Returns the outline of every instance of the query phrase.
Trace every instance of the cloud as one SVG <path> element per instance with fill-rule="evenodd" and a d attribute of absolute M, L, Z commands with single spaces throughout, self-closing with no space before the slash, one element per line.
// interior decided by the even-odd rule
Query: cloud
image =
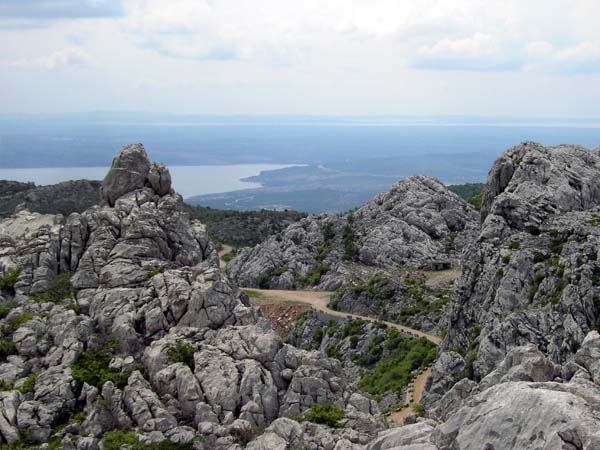
<path fill-rule="evenodd" d="M 120 0 L 0 0 L 0 17 L 14 19 L 30 19 L 35 20 L 58 19 L 94 18 L 107 17 L 117 17 L 123 15 L 123 6 Z"/>
<path fill-rule="evenodd" d="M 90 65 L 93 59 L 86 51 L 80 48 L 65 48 L 49 55 L 36 58 L 23 59 L 11 62 L 9 65 L 20 67 L 30 67 L 43 68 L 51 70 L 57 69 L 63 67 L 84 67 Z"/>
<path fill-rule="evenodd" d="M 462 70 L 495 71 L 515 70 L 520 67 L 521 56 L 512 49 L 510 43 L 506 43 L 491 34 L 478 32 L 471 36 L 453 39 L 445 37 L 432 44 L 420 46 L 415 54 L 411 59 L 411 66 L 418 68 L 446 70 Z"/>

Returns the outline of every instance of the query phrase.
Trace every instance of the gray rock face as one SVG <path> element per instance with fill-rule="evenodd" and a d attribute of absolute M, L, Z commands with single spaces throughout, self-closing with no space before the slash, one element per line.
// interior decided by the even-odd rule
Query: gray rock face
<path fill-rule="evenodd" d="M 113 160 L 112 165 L 102 184 L 101 191 L 103 200 L 107 202 L 109 206 L 114 206 L 116 200 L 125 194 L 145 187 L 148 177 L 150 169 L 150 163 L 146 152 L 142 144 L 131 144 L 124 147 L 120 152 Z M 158 170 L 154 169 L 152 177 L 156 184 L 160 184 L 155 180 L 160 179 Z"/>
<path fill-rule="evenodd" d="M 428 416 L 438 422 L 421 444 L 433 449 L 566 449 L 591 449 L 599 446 L 597 427 L 599 386 L 597 382 L 598 333 L 594 331 L 600 314 L 595 298 L 598 294 L 597 255 L 600 243 L 597 225 L 600 197 L 596 181 L 600 167 L 598 153 L 576 146 L 545 147 L 532 143 L 524 143 L 507 151 L 493 166 L 485 189 L 480 237 L 466 249 L 448 320 L 448 331 L 422 400 Z"/>
<path fill-rule="evenodd" d="M 555 363 L 563 363 L 571 356 L 600 317 L 600 309 L 594 299 L 599 295 L 597 274 L 600 270 L 597 261 L 600 233 L 596 219 L 600 198 L 596 181 L 600 173 L 600 158 L 598 154 L 578 146 L 543 147 L 539 144 L 525 143 L 507 151 L 493 166 L 485 191 L 481 234 L 465 252 L 462 275 L 457 282 L 456 293 L 448 319 L 448 334 L 441 348 L 463 348 L 471 360 L 474 378 L 480 379 L 493 370 L 511 349 L 529 342 L 534 344 Z"/>
<path fill-rule="evenodd" d="M 581 366 L 576 373 L 563 380 L 556 375 L 570 373 L 570 362 L 561 367 L 553 363 L 531 344 L 512 350 L 494 371 L 478 384 L 465 378 L 453 386 L 427 413 L 436 420 L 421 420 L 415 424 L 384 432 L 368 446 L 367 450 L 425 449 L 430 450 L 454 449 L 459 450 L 492 449 L 546 450 L 573 449 L 589 450 L 597 448 L 600 443 L 600 434 L 598 430 L 600 399 L 600 385 L 591 381 L 591 373 Z M 591 352 L 598 352 L 597 332 L 592 332 L 586 340 L 587 344 L 576 355 L 576 360 L 584 361 Z"/>
<path fill-rule="evenodd" d="M 281 234 L 266 241 L 252 249 L 243 249 L 228 266 L 228 274 L 242 286 L 280 288 L 284 289 L 308 283 L 302 278 L 316 270 L 321 272 L 316 281 L 320 288 L 335 289 L 344 282 L 344 265 L 353 262 L 390 269 L 399 265 L 423 268 L 449 267 L 457 258 L 464 247 L 476 235 L 477 223 L 476 213 L 473 208 L 435 179 L 424 176 L 413 176 L 398 182 L 387 192 L 379 195 L 352 214 L 345 217 L 325 214 L 310 216 L 289 227 Z"/>
<path fill-rule="evenodd" d="M 151 444 L 167 439 L 176 444 L 192 443 L 196 448 L 239 449 L 254 438 L 257 428 L 268 427 L 282 416 L 302 414 L 316 402 L 333 402 L 346 411 L 346 431 L 294 423 L 291 431 L 284 420 L 265 436 L 285 441 L 285 449 L 300 438 L 313 443 L 313 448 L 333 448 L 341 435 L 344 449 L 356 450 L 385 425 L 375 405 L 358 393 L 340 364 L 320 353 L 301 351 L 283 343 L 259 312 L 248 305 L 247 298 L 219 271 L 217 255 L 201 223 L 191 222 L 182 210 L 181 196 L 172 192 L 170 176 L 164 165 L 150 163 L 142 146 L 126 146 L 116 158 L 103 184 L 104 204 L 66 218 L 23 211 L 0 222 L 0 276 L 15 268 L 22 269 L 13 289 L 2 293 L 1 301 L 9 310 L 0 321 L 0 333 L 6 358 L 0 362 L 0 377 L 9 390 L 0 394 L 0 444 L 28 438 L 41 443 L 51 438 L 64 448 L 99 449 L 104 432 L 134 429 L 141 443 Z M 63 280 L 59 287 L 64 298 L 57 297 L 57 279 Z M 80 367 L 95 361 L 83 374 Z M 108 381 L 97 381 L 94 376 L 108 377 Z"/>

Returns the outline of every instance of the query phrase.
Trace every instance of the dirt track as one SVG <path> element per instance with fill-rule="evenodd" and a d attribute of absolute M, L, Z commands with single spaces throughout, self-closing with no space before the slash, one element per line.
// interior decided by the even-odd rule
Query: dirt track
<path fill-rule="evenodd" d="M 221 270 L 224 270 L 227 264 L 223 259 L 224 256 L 232 251 L 234 249 L 230 246 L 225 244 L 223 244 L 221 250 L 218 251 L 219 261 L 219 265 Z"/>
<path fill-rule="evenodd" d="M 375 318 L 332 310 L 327 306 L 332 293 L 325 291 L 304 291 L 270 290 L 245 288 L 245 290 L 259 293 L 266 299 L 294 301 L 304 303 L 309 305 L 313 308 L 331 315 L 341 317 L 348 317 L 370 321 L 377 321 Z M 431 368 L 424 371 L 415 379 L 412 397 L 407 393 L 407 406 L 401 410 L 392 414 L 390 417 L 395 422 L 402 425 L 405 417 L 412 412 L 412 405 L 420 402 L 426 381 L 431 372 Z M 421 331 L 393 323 L 384 321 L 385 324 L 398 330 L 419 337 L 424 337 L 433 343 L 437 345 L 441 342 L 441 338 L 421 332 Z"/>
<path fill-rule="evenodd" d="M 341 317 L 345 317 L 375 322 L 377 319 L 371 317 L 332 310 L 327 306 L 332 292 L 322 291 L 310 291 L 294 290 L 290 291 L 284 290 L 270 290 L 245 288 L 248 291 L 252 291 L 260 293 L 263 297 L 268 298 L 301 302 L 309 305 L 315 309 L 326 313 L 330 315 Z M 442 341 L 439 337 L 427 334 L 417 330 L 401 325 L 390 322 L 380 321 L 388 326 L 416 337 L 424 337 L 433 343 L 437 345 Z"/>

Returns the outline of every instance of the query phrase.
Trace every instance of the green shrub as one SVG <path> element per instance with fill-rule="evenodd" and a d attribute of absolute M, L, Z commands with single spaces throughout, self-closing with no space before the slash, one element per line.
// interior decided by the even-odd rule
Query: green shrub
<path fill-rule="evenodd" d="M 19 390 L 22 394 L 25 394 L 34 392 L 34 389 L 35 383 L 38 377 L 38 373 L 31 373 L 26 379 L 21 386 Z"/>
<path fill-rule="evenodd" d="M 475 352 L 470 352 L 465 361 L 465 368 L 464 368 L 461 376 L 464 378 L 468 378 L 475 381 L 479 381 L 475 379 L 473 366 L 478 354 Z"/>
<path fill-rule="evenodd" d="M 521 246 L 521 242 L 518 240 L 511 240 L 509 244 L 509 248 L 512 250 L 516 250 L 520 249 Z"/>
<path fill-rule="evenodd" d="M 118 369 L 110 368 L 109 364 L 112 358 L 111 354 L 106 351 L 97 349 L 92 349 L 81 353 L 78 361 L 70 366 L 72 371 L 73 379 L 83 382 L 100 389 L 105 382 L 112 381 L 117 387 L 122 388 L 126 385 L 129 377 L 134 370 L 140 370 L 144 371 L 143 367 L 137 365 L 129 369 L 122 371 Z"/>
<path fill-rule="evenodd" d="M 329 343 L 326 348 L 325 351 L 328 357 L 333 358 L 340 360 L 342 359 L 342 355 L 338 346 L 332 343 Z"/>
<path fill-rule="evenodd" d="M 4 274 L 0 279 L 0 290 L 5 292 L 14 293 L 14 287 L 16 283 L 21 272 L 21 268 L 15 268 Z"/>
<path fill-rule="evenodd" d="M 330 266 L 326 264 L 322 263 L 318 263 L 315 267 L 312 268 L 310 272 L 309 272 L 298 280 L 303 284 L 310 285 L 314 285 L 318 284 L 322 276 L 326 274 L 330 270 Z"/>
<path fill-rule="evenodd" d="M 162 267 L 157 267 L 147 272 L 147 280 L 149 280 L 155 276 L 164 272 L 164 268 Z"/>
<path fill-rule="evenodd" d="M 548 257 L 549 256 L 542 252 L 535 252 L 533 259 L 533 262 L 536 263 L 542 262 L 546 260 Z"/>
<path fill-rule="evenodd" d="M 288 266 L 282 266 L 280 267 L 275 269 L 272 273 L 273 276 L 280 276 L 289 271 Z"/>
<path fill-rule="evenodd" d="M 20 314 L 15 316 L 12 316 L 8 321 L 9 325 L 14 332 L 16 330 L 24 324 L 35 317 L 37 316 L 33 315 L 35 314 L 25 311 Z"/>
<path fill-rule="evenodd" d="M 504 255 L 506 256 L 503 256 L 502 261 L 505 265 L 506 264 L 510 263 L 511 257 L 509 255 Z"/>
<path fill-rule="evenodd" d="M 480 210 L 482 206 L 483 200 L 483 193 L 479 193 L 474 195 L 467 200 L 469 204 L 471 204 L 476 210 Z"/>
<path fill-rule="evenodd" d="M 234 259 L 237 254 L 238 249 L 234 248 L 231 251 L 225 254 L 221 257 L 222 260 L 227 263 Z"/>
<path fill-rule="evenodd" d="M 366 353 L 359 357 L 359 363 L 368 367 L 373 366 L 371 370 L 364 371 L 358 385 L 361 390 L 373 394 L 382 394 L 388 390 L 400 394 L 403 387 L 410 382 L 413 371 L 422 369 L 428 365 L 435 359 L 437 351 L 436 346 L 424 338 L 415 339 L 402 336 L 396 329 L 390 328 L 384 345 L 379 341 L 373 339 Z"/>
<path fill-rule="evenodd" d="M 269 274 L 261 273 L 257 278 L 257 284 L 260 289 L 268 289 L 270 284 L 270 276 Z"/>
<path fill-rule="evenodd" d="M 17 352 L 15 343 L 12 340 L 0 339 L 0 361 L 4 361 L 5 360 L 7 356 L 16 354 Z"/>
<path fill-rule="evenodd" d="M 42 303 L 49 302 L 58 303 L 65 299 L 73 298 L 75 294 L 75 290 L 71 286 L 70 281 L 72 273 L 68 272 L 64 272 L 57 275 L 50 281 L 49 288 L 45 291 L 41 293 L 31 295 L 30 298 L 35 301 Z"/>
<path fill-rule="evenodd" d="M 110 431 L 105 433 L 102 438 L 102 446 L 103 450 L 120 450 L 122 445 L 126 445 L 129 450 L 193 450 L 194 446 L 190 443 L 188 444 L 174 443 L 168 439 L 161 442 L 147 445 L 141 443 L 137 439 L 134 431 Z"/>
<path fill-rule="evenodd" d="M 5 382 L 4 380 L 0 378 L 0 391 L 8 391 L 13 389 L 13 385 L 10 383 Z"/>
<path fill-rule="evenodd" d="M 320 344 L 321 343 L 324 336 L 324 333 L 323 328 L 316 328 L 313 333 L 313 341 Z"/>
<path fill-rule="evenodd" d="M 171 363 L 181 362 L 188 366 L 193 372 L 195 368 L 194 359 L 194 354 L 195 350 L 193 346 L 189 343 L 185 342 L 179 342 L 172 346 L 167 349 L 167 357 Z"/>
<path fill-rule="evenodd" d="M 323 237 L 324 241 L 329 241 L 335 238 L 335 236 L 334 225 L 332 221 L 327 221 L 323 226 Z"/>
<path fill-rule="evenodd" d="M 364 321 L 356 319 L 357 320 L 350 320 L 343 326 L 340 337 L 343 339 L 349 336 L 354 336 L 359 334 L 362 332 Z"/>
<path fill-rule="evenodd" d="M 315 258 L 316 261 L 321 262 L 324 260 L 331 251 L 332 247 L 332 243 L 331 241 L 327 241 L 319 246 L 316 253 Z"/>
<path fill-rule="evenodd" d="M 326 425 L 333 428 L 340 428 L 341 426 L 340 422 L 344 417 L 344 411 L 339 406 L 331 404 L 313 404 L 310 409 L 301 416 L 301 420 Z"/>
<path fill-rule="evenodd" d="M 414 415 L 417 417 L 419 417 L 423 415 L 424 411 L 424 407 L 419 403 L 414 403 L 412 406 L 412 410 Z"/>
<path fill-rule="evenodd" d="M 138 441 L 135 435 L 134 431 L 111 431 L 104 433 L 102 439 L 102 448 L 105 450 L 120 450 L 122 445 L 128 445 L 131 450 L 142 450 L 146 448 L 143 444 Z"/>
<path fill-rule="evenodd" d="M 359 250 L 356 244 L 358 238 L 355 234 L 352 227 L 353 221 L 353 215 L 349 214 L 347 218 L 348 222 L 344 228 L 342 237 L 343 255 L 344 259 L 352 261 L 358 260 L 359 254 Z"/>
<path fill-rule="evenodd" d="M 6 302 L 4 303 L 0 303 L 0 319 L 4 319 L 10 312 L 13 308 L 14 304 L 10 302 Z"/>
<path fill-rule="evenodd" d="M 389 287 L 389 280 L 379 275 L 372 276 L 366 283 L 361 281 L 359 282 L 351 288 L 353 292 L 358 294 L 365 293 L 369 298 L 380 300 L 388 300 L 394 297 L 394 290 Z"/>

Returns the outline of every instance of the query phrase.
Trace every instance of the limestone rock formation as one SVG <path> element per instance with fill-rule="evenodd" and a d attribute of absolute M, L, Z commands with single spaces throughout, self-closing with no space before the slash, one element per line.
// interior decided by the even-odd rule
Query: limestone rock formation
<path fill-rule="evenodd" d="M 0 443 L 59 441 L 61 448 L 99 449 L 104 433 L 132 429 L 139 441 L 149 445 L 165 440 L 199 449 L 237 449 L 254 439 L 260 428 L 269 427 L 264 439 L 284 439 L 288 448 L 296 438 L 314 443 L 314 449 L 333 448 L 341 438 L 346 449 L 357 450 L 385 426 L 375 404 L 359 393 L 340 363 L 319 353 L 299 350 L 283 342 L 244 294 L 219 271 L 216 252 L 201 223 L 190 222 L 182 207 L 182 198 L 170 188 L 170 175 L 164 165 L 151 163 L 140 144 L 122 149 L 102 185 L 103 204 L 66 217 L 22 211 L 0 222 L 0 378 L 4 392 L 0 392 Z M 346 414 L 340 430 L 297 422 L 288 433 L 284 417 L 301 415 L 315 403 L 336 403 Z M 260 439 L 252 445 L 261 449 Z"/>
<path fill-rule="evenodd" d="M 275 288 L 288 288 L 309 284 L 317 285 L 322 288 L 335 289 L 343 283 L 347 265 L 356 262 L 382 268 L 395 268 L 399 266 L 407 266 L 421 268 L 448 268 L 455 262 L 466 244 L 477 234 L 477 220 L 475 210 L 436 179 L 424 176 L 413 176 L 400 181 L 393 185 L 390 191 L 380 194 L 356 211 L 344 216 L 323 214 L 311 216 L 292 225 L 280 234 L 251 249 L 243 249 L 228 267 L 228 274 L 242 286 L 256 287 L 260 285 Z"/>

